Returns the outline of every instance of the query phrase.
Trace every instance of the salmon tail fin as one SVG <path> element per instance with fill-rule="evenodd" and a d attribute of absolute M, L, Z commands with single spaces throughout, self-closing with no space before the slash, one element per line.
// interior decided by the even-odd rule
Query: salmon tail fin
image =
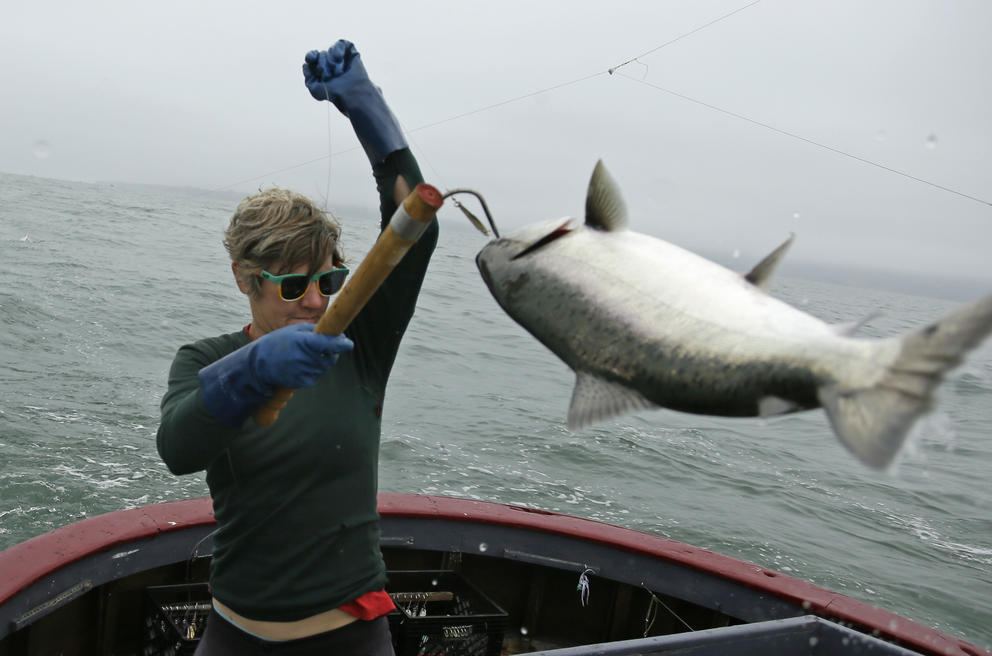
<path fill-rule="evenodd" d="M 861 461 L 874 468 L 885 468 L 891 463 L 916 420 L 931 409 L 934 389 L 938 386 L 947 372 L 959 364 L 967 352 L 980 344 L 992 331 L 992 296 L 988 296 L 966 306 L 935 322 L 900 339 L 901 350 L 880 381 L 870 389 L 840 390 L 835 386 L 823 388 L 819 391 L 820 400 L 838 437 Z"/>

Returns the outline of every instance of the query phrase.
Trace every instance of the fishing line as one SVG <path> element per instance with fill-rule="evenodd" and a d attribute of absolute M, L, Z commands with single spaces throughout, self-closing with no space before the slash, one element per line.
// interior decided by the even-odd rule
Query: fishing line
<path fill-rule="evenodd" d="M 457 194 L 469 194 L 475 196 L 480 203 L 494 235 L 499 239 L 500 235 L 496 227 L 491 213 L 486 202 L 481 194 L 471 189 L 460 188 L 456 189 L 450 189 L 444 184 L 440 174 L 428 157 L 425 150 L 413 138 L 411 134 L 397 118 L 396 120 L 408 141 L 421 153 L 418 159 L 422 159 L 432 172 L 440 187 L 446 190 L 442 195 L 442 199 L 451 198 L 452 202 L 482 234 L 488 235 L 488 231 L 479 219 L 453 196 Z"/>
<path fill-rule="evenodd" d="M 324 200 L 324 212 L 329 212 L 328 204 L 329 204 L 332 170 L 333 153 L 332 134 L 332 120 L 331 103 L 327 103 L 327 135 L 328 139 L 327 176 Z"/>
<path fill-rule="evenodd" d="M 192 568 L 196 559 L 200 557 L 199 550 L 203 543 L 212 538 L 220 531 L 219 527 L 211 531 L 198 541 L 194 545 L 186 562 L 186 582 L 188 583 L 192 581 Z"/>
<path fill-rule="evenodd" d="M 412 133 L 434 127 L 491 110 L 543 94 L 548 93 L 607 74 L 612 75 L 617 69 L 665 47 L 711 26 L 761 1 L 756 0 L 750 4 L 740 8 L 667 42 L 653 48 L 632 59 L 603 71 L 596 72 L 585 76 L 501 101 L 430 123 L 424 124 L 410 130 L 405 129 L 401 124 L 401 128 L 408 138 Z M 219 187 L 217 190 L 223 190 L 249 182 L 299 168 L 323 160 L 323 156 L 265 174 Z M 354 147 L 336 154 L 343 154 L 359 148 Z M 331 153 L 326 157 L 331 157 L 335 154 Z M 430 168 L 437 174 L 436 168 Z M 423 153 L 423 148 L 417 147 Z"/>
<path fill-rule="evenodd" d="M 222 191 L 230 188 L 289 171 L 313 164 L 327 159 L 327 155 L 322 156 L 264 174 L 245 179 L 219 187 L 215 188 L 214 191 Z M 358 146 L 336 153 L 336 155 L 344 154 L 353 150 L 357 150 L 360 146 Z"/>
<path fill-rule="evenodd" d="M 491 110 L 526 99 L 561 89 L 605 75 L 615 75 L 637 82 L 696 104 L 780 134 L 906 178 L 987 206 L 992 206 L 992 202 L 919 177 L 830 146 L 743 115 L 690 97 L 654 84 L 644 79 L 638 79 L 617 71 L 623 67 L 636 62 L 648 68 L 640 59 L 725 20 L 760 3 L 761 0 L 754 1 L 627 60 L 605 70 L 487 105 L 404 131 L 407 135 Z M 223 190 L 249 182 L 309 165 L 324 159 L 320 157 L 268 173 L 217 188 Z M 347 153 L 359 147 L 354 147 L 339 153 L 331 153 L 327 157 Z M 430 169 L 440 178 L 436 169 L 431 164 Z M 426 152 L 418 146 L 420 153 Z"/>
<path fill-rule="evenodd" d="M 983 204 L 992 206 L 992 202 L 968 194 L 910 174 L 799 135 L 774 126 L 716 106 L 657 85 L 619 72 L 618 76 L 649 87 L 712 110 L 752 124 L 780 134 L 855 160 L 952 194 Z"/>
<path fill-rule="evenodd" d="M 441 125 L 456 120 L 484 112 L 513 103 L 563 88 L 601 76 L 606 75 L 608 71 L 600 71 L 589 75 L 566 82 L 561 83 L 529 93 L 515 97 L 460 114 L 435 122 L 422 125 L 413 130 L 418 131 Z"/>
<path fill-rule="evenodd" d="M 408 130 L 402 129 L 408 138 L 412 133 L 434 127 L 463 118 L 484 112 L 509 104 L 559 89 L 600 76 L 606 75 L 608 71 L 602 71 L 570 81 L 558 84 L 536 91 L 485 106 L 430 123 L 425 124 Z M 322 160 L 331 156 L 341 155 L 359 149 L 359 145 L 346 150 L 340 151 L 331 155 L 319 157 L 263 174 L 215 188 L 216 192 L 267 177 L 304 167 Z M 423 154 L 423 148 L 418 148 Z"/>
<path fill-rule="evenodd" d="M 640 63 L 646 67 L 646 65 L 639 61 L 639 58 L 644 57 L 705 29 L 730 17 L 761 2 L 761 0 L 754 0 L 754 2 L 739 8 L 725 15 L 715 19 L 689 32 L 683 34 L 675 38 L 622 63 L 608 69 L 608 72 L 611 76 L 616 70 L 633 62 Z"/>
<path fill-rule="evenodd" d="M 647 591 L 651 597 L 645 618 L 645 627 L 643 637 L 647 637 L 657 618 L 657 606 L 659 605 L 669 612 L 670 615 L 680 622 L 691 632 L 696 630 L 666 604 L 652 591 L 645 587 L 643 589 Z"/>
<path fill-rule="evenodd" d="M 418 161 L 422 159 L 430 170 L 433 172 L 434 178 L 438 183 L 439 186 L 446 188 L 440 174 L 434 166 L 430 159 L 427 155 L 426 150 L 422 148 L 420 144 L 416 142 L 412 135 L 412 131 L 407 129 L 403 123 L 397 118 L 395 118 L 401 130 L 410 143 L 420 154 Z"/>

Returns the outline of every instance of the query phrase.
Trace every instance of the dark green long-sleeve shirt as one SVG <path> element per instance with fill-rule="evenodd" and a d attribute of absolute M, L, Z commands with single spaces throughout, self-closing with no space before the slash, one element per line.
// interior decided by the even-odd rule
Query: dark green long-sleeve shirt
<path fill-rule="evenodd" d="M 385 585 L 385 568 L 380 551 L 376 491 L 382 404 L 388 376 L 413 309 L 438 235 L 434 221 L 344 333 L 355 342 L 355 350 L 340 355 L 337 363 L 313 387 L 298 390 L 272 426 L 262 428 L 249 421 L 237 430 L 221 425 L 206 408 L 197 376 L 200 369 L 250 342 L 244 330 L 182 346 L 171 367 L 157 440 L 160 455 L 173 473 L 184 474 L 205 470 L 218 524 L 211 571 L 211 594 L 239 614 L 260 621 L 293 621 L 331 609 Z M 402 175 L 412 188 L 423 180 L 413 155 L 405 149 L 393 153 L 373 169 L 380 196 L 383 228 L 396 209 L 392 193 L 397 175 Z"/>

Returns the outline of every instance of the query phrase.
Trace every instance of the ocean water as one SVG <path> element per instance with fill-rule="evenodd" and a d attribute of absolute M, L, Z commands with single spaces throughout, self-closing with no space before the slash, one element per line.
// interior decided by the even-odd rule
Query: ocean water
<path fill-rule="evenodd" d="M 456 212 L 442 211 L 442 235 L 412 324 L 398 358 L 385 404 L 380 481 L 383 491 L 440 494 L 524 505 L 573 514 L 685 541 L 811 581 L 989 648 L 992 640 L 992 343 L 983 344 L 940 388 L 937 409 L 918 425 L 896 467 L 884 473 L 865 468 L 838 445 L 821 411 L 765 420 L 698 417 L 662 410 L 623 417 L 574 435 L 563 428 L 574 375 L 499 309 L 475 270 L 474 255 L 485 242 Z M 239 195 L 192 190 L 79 183 L 0 174 L 0 549 L 89 515 L 208 493 L 201 474 L 175 478 L 159 460 L 155 448 L 158 406 L 174 351 L 184 342 L 237 329 L 249 321 L 247 304 L 234 285 L 220 238 Z M 889 336 L 923 325 L 959 305 L 952 301 L 782 277 L 775 282 L 772 293 L 830 322 L 854 321 L 880 311 L 861 331 L 866 336 Z M 342 217 L 345 251 L 356 264 L 374 239 L 376 218 L 373 210 Z"/>

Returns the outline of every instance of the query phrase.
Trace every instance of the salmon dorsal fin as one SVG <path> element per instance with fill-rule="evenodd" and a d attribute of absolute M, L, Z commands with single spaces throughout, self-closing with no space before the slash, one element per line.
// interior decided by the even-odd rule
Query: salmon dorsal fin
<path fill-rule="evenodd" d="M 766 288 L 772 274 L 775 269 L 795 239 L 795 234 L 790 234 L 789 238 L 761 261 L 745 276 L 746 280 L 761 288 Z"/>
<path fill-rule="evenodd" d="M 626 413 L 644 409 L 656 409 L 657 405 L 648 400 L 638 392 L 618 383 L 606 381 L 592 374 L 584 372 L 577 372 L 577 378 L 568 414 L 567 426 L 569 430 L 576 431 L 591 424 L 618 416 Z"/>
<path fill-rule="evenodd" d="M 627 222 L 627 213 L 626 206 L 617 185 L 608 172 L 603 162 L 599 159 L 594 169 L 587 192 L 585 224 L 590 228 L 602 231 L 616 231 L 626 228 Z"/>

